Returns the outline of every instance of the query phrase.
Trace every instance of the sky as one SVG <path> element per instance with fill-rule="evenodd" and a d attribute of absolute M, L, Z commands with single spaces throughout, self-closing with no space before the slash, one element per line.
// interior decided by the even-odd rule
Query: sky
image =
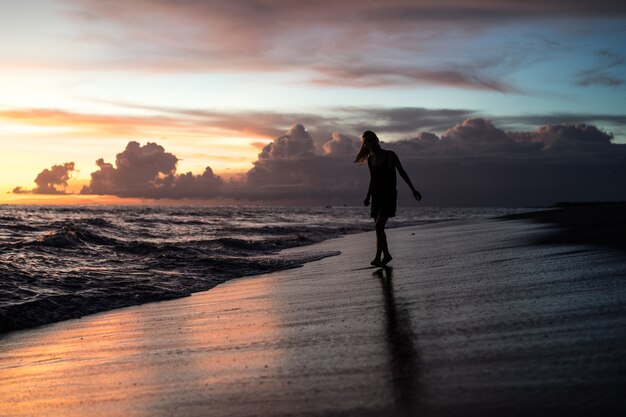
<path fill-rule="evenodd" d="M 626 4 L 621 1 L 544 0 L 540 1 L 476 0 L 307 1 L 265 0 L 244 1 L 154 0 L 99 1 L 95 0 L 0 0 L 0 175 L 0 202 L 37 203 L 143 203 L 162 202 L 317 204 L 325 202 L 359 204 L 367 188 L 367 168 L 352 163 L 362 131 L 371 129 L 400 157 L 428 205 L 541 205 L 560 200 L 626 199 Z"/>

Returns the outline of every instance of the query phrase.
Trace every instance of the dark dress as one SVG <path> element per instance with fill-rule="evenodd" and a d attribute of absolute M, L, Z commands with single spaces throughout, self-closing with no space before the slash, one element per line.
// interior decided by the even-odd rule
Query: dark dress
<path fill-rule="evenodd" d="M 394 217 L 396 212 L 397 199 L 396 180 L 396 168 L 390 155 L 391 151 L 384 151 L 385 153 L 381 162 L 377 167 L 372 164 L 372 157 L 368 157 L 368 166 L 370 171 L 372 188 L 371 217 L 376 218 L 379 216 Z"/>

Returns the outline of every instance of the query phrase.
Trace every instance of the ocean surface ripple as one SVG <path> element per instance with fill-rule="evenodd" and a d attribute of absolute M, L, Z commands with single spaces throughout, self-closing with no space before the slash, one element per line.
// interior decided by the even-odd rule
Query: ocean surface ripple
<path fill-rule="evenodd" d="M 186 296 L 198 291 L 207 290 L 228 279 L 296 267 L 338 253 L 306 251 L 290 256 L 279 253 L 281 249 L 306 245 L 342 235 L 372 229 L 372 222 L 365 208 L 346 207 L 330 208 L 254 207 L 80 206 L 33 206 L 1 205 L 0 210 L 0 332 L 26 328 L 129 305 Z M 397 216 L 388 225 L 396 227 L 466 218 L 499 216 L 520 211 L 515 209 L 469 208 L 400 208 Z"/>

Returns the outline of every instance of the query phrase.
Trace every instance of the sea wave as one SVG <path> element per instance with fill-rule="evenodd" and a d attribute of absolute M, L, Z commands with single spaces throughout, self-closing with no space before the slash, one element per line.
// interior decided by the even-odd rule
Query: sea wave
<path fill-rule="evenodd" d="M 298 267 L 308 262 L 339 254 L 339 252 L 322 252 L 304 253 L 280 257 L 265 256 L 242 259 L 228 256 L 204 257 L 194 259 L 196 272 L 189 271 L 185 273 L 178 270 L 181 265 L 189 269 L 189 259 L 177 251 L 175 256 L 163 257 L 159 256 L 147 263 L 152 273 L 137 273 L 126 276 L 93 275 L 85 271 L 86 276 L 78 277 L 68 275 L 59 279 L 39 279 L 37 285 L 16 282 L 16 277 L 11 275 L 14 285 L 6 285 L 8 276 L 0 272 L 0 278 L 5 284 L 1 286 L 4 296 L 0 297 L 0 332 L 11 331 L 78 317 L 110 309 L 187 296 L 194 292 L 207 290 L 231 278 L 242 276 L 248 276 Z M 41 284 L 47 283 L 48 291 L 42 291 Z M 171 269 L 177 270 L 175 274 L 166 274 Z M 22 276 L 23 280 L 30 281 L 31 277 Z"/>
<path fill-rule="evenodd" d="M 307 245 L 344 234 L 372 229 L 372 222 L 365 208 L 344 208 L 192 207 L 99 206 L 92 207 L 23 206 L 0 205 L 0 332 L 25 328 L 119 307 L 185 296 L 197 291 L 207 290 L 228 279 L 297 267 L 307 262 L 338 254 L 333 252 L 314 253 L 309 249 L 287 256 L 282 249 Z M 401 209 L 391 225 L 402 226 L 469 217 L 504 214 L 502 210 L 472 209 Z"/>

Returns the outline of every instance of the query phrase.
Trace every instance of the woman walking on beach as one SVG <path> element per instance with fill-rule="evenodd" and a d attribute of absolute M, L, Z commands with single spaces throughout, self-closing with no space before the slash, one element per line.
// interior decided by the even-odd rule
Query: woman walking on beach
<path fill-rule="evenodd" d="M 421 195 L 414 187 L 406 172 L 403 168 L 397 155 L 392 151 L 381 149 L 378 136 L 373 131 L 365 131 L 361 138 L 361 148 L 357 154 L 354 162 L 361 163 L 367 161 L 370 173 L 370 180 L 367 195 L 364 201 L 364 206 L 369 206 L 371 201 L 371 217 L 375 219 L 376 240 L 376 255 L 370 265 L 377 266 L 385 266 L 393 259 L 389 251 L 384 228 L 389 217 L 395 217 L 397 201 L 396 178 L 396 170 L 408 185 L 417 201 L 421 201 Z"/>

